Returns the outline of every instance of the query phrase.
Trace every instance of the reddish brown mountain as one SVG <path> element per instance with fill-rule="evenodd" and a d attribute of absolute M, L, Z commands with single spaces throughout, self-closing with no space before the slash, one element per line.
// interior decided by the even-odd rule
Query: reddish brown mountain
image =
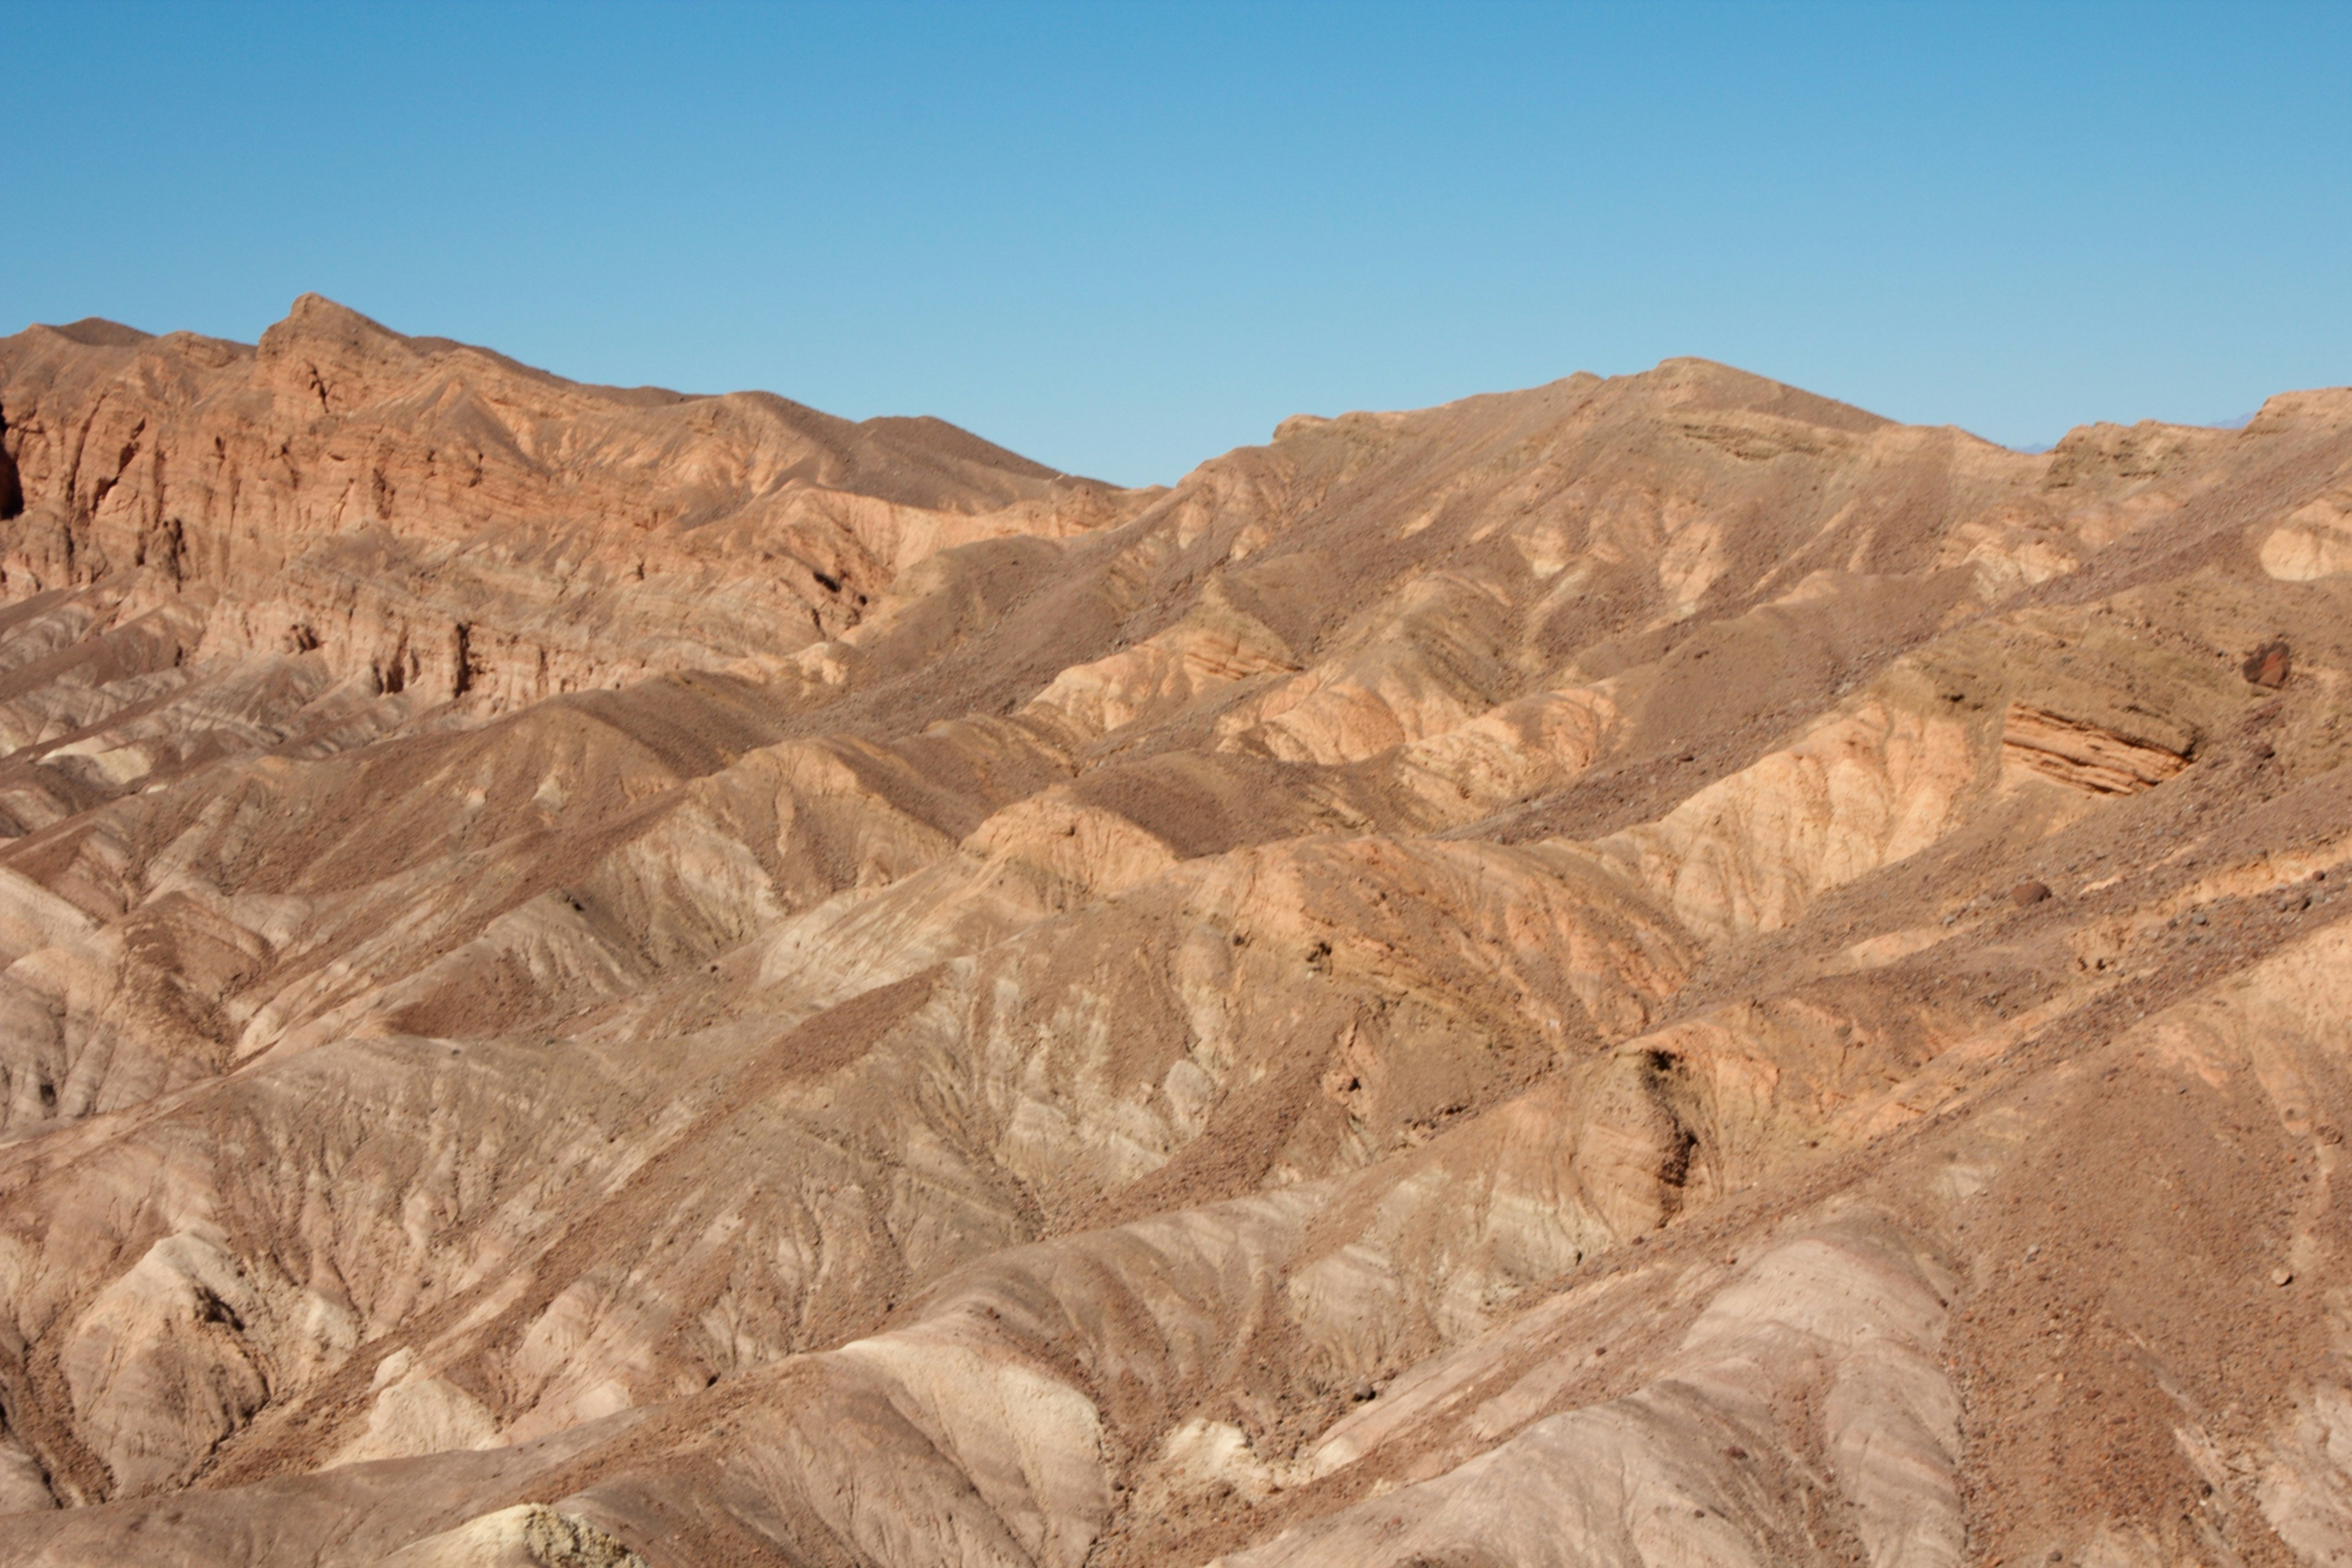
<path fill-rule="evenodd" d="M 1405 413 L 1300 418 L 1160 491 L 1056 475 L 934 420 L 840 421 L 776 398 L 584 387 L 306 298 L 255 347 L 85 321 L 0 344 L 0 1563 L 1457 1565 L 2334 1563 L 2352 1546 L 2347 1213 L 2331 1188 L 2351 1111 L 2352 909 L 2352 391 L 2283 394 L 2243 430 L 2089 426 L 2034 457 L 1865 413 L 1698 360 Z"/>

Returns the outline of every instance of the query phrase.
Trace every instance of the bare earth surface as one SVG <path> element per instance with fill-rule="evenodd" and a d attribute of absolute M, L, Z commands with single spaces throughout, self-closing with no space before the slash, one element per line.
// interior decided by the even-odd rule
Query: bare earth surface
<path fill-rule="evenodd" d="M 1064 477 L 933 420 L 841 421 L 777 398 L 584 387 L 306 298 L 255 347 L 86 321 L 0 343 L 0 1563 L 1423 1568 L 2337 1564 L 2352 1559 L 2352 1208 L 2336 1197 L 2352 1092 L 2352 390 L 2282 394 L 2242 430 L 2091 426 L 2030 457 L 1692 360 L 1407 413 L 1297 418 L 1161 491 Z"/>

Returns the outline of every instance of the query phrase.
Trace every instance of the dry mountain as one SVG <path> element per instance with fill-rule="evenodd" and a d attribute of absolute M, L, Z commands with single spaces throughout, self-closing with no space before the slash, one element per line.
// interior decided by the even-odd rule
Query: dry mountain
<path fill-rule="evenodd" d="M 825 1568 L 1730 1568 L 2339 1564 L 2352 1550 L 2352 1209 L 2334 1196 L 2352 1103 L 2352 390 L 2281 394 L 2242 429 L 2091 426 L 2030 457 L 1690 359 L 1408 413 L 1297 418 L 1160 490 L 1055 474 L 936 420 L 840 421 L 778 398 L 585 387 L 306 297 L 255 346 L 87 321 L 0 339 L 0 1564 L 822 1565 Z"/>

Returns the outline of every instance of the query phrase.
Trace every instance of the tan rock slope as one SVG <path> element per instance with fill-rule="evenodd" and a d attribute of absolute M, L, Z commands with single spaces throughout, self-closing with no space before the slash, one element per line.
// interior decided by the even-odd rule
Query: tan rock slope
<path fill-rule="evenodd" d="M 0 1563 L 1141 1565 L 2336 1564 L 2352 1552 L 2352 1234 L 2332 1190 L 2352 1116 L 2352 391 L 2283 394 L 2243 430 L 2087 426 L 2038 457 L 1906 426 L 1698 360 L 1406 413 L 1299 418 L 1161 492 L 1058 476 L 932 420 L 838 421 L 775 398 L 586 388 L 306 298 L 255 347 L 84 321 L 0 343 Z"/>

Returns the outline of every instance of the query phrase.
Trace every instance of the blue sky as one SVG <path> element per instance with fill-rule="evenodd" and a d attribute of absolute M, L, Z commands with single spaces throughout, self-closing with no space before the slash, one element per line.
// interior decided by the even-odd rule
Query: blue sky
<path fill-rule="evenodd" d="M 407 331 L 471 339 L 575 378 L 712 391 L 758 385 L 842 414 L 936 413 L 1055 466 L 1128 482 L 1165 481 L 1294 412 L 1407 406 L 1695 353 L 1899 416 L 2039 446 L 2085 419 L 2226 421 L 2280 388 L 2352 382 L 2352 6 L 1087 5 L 331 5 L 0 4 L 9 154 L 0 249 L 0 330 L 90 314 L 249 340 L 312 289 Z"/>

